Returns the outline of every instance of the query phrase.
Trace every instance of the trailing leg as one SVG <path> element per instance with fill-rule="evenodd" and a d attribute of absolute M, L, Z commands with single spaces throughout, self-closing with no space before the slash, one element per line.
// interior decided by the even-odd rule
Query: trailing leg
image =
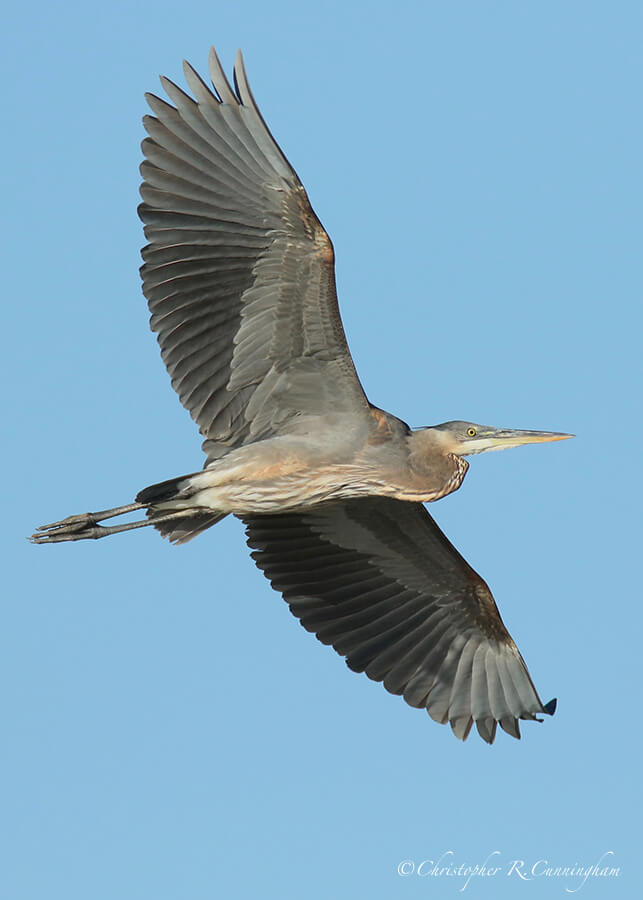
<path fill-rule="evenodd" d="M 183 476 L 144 488 L 137 496 L 135 502 L 110 509 L 70 516 L 62 520 L 39 527 L 29 540 L 39 544 L 102 538 L 109 535 L 152 525 L 164 536 L 174 543 L 185 543 L 223 518 L 227 513 L 194 504 L 191 479 L 199 473 Z M 139 510 L 145 509 L 146 519 L 109 526 L 99 524 L 107 520 Z"/>
<path fill-rule="evenodd" d="M 115 517 L 126 514 L 145 507 L 144 503 L 136 502 L 122 506 L 96 512 L 90 512 L 71 516 L 59 521 L 39 527 L 29 540 L 34 543 L 51 543 L 89 539 L 98 539 L 113 534 L 151 525 L 165 524 L 169 519 L 183 518 L 194 511 L 188 510 L 178 510 L 141 520 L 110 526 L 104 526 L 98 523 Z"/>

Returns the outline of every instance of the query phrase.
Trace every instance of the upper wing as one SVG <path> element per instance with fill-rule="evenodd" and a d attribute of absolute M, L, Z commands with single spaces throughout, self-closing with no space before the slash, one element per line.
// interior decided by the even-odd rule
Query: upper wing
<path fill-rule="evenodd" d="M 448 721 L 457 737 L 465 740 L 474 721 L 482 738 L 492 744 L 498 724 L 513 737 L 520 737 L 518 719 L 536 719 L 536 713 L 554 713 L 555 701 L 543 706 L 519 652 L 504 625 L 488 587 L 449 542 L 422 505 L 383 497 L 330 502 L 298 513 L 244 517 L 253 558 L 275 588 L 281 592 L 304 627 L 346 657 L 349 667 L 383 683 L 390 692 L 402 695 L 411 706 L 425 707 L 433 719 L 444 724 Z"/>
<path fill-rule="evenodd" d="M 143 120 L 150 137 L 144 140 L 140 215 L 149 244 L 143 249 L 142 286 L 152 314 L 151 321 L 175 390 L 206 438 L 203 448 L 211 459 L 234 447 L 276 432 L 295 415 L 367 410 L 368 404 L 350 357 L 337 305 L 332 243 L 312 209 L 301 182 L 272 137 L 251 95 L 240 53 L 235 63 L 235 93 L 231 88 L 212 49 L 209 66 L 216 95 L 186 63 L 183 68 L 195 101 L 166 78 L 161 81 L 175 107 L 151 94 L 146 96 L 154 115 Z"/>

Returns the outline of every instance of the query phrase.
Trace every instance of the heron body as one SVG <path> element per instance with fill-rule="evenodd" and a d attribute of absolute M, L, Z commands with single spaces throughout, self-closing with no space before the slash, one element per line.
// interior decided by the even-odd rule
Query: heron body
<path fill-rule="evenodd" d="M 416 430 L 368 402 L 348 350 L 336 299 L 333 246 L 312 208 L 300 180 L 268 130 L 251 93 L 240 54 L 232 89 L 213 50 L 210 57 L 211 89 L 187 63 L 184 70 L 193 98 L 162 78 L 172 104 L 148 94 L 154 116 L 146 116 L 140 214 L 148 242 L 141 271 L 151 319 L 172 384 L 204 436 L 205 469 L 144 488 L 131 504 L 73 516 L 37 529 L 31 540 L 44 544 L 93 539 L 151 524 L 176 544 L 190 540 L 230 513 L 243 520 L 254 559 L 308 630 L 343 654 L 352 670 L 362 671 L 465 738 L 474 724 L 485 741 L 493 742 L 497 725 L 518 738 L 518 721 L 554 711 L 541 701 L 516 646 L 504 626 L 487 585 L 451 545 L 423 506 L 458 489 L 467 471 L 467 455 L 529 443 L 564 439 L 568 434 L 504 429 L 458 421 Z M 108 526 L 99 523 L 144 508 L 147 519 Z"/>
<path fill-rule="evenodd" d="M 341 416 L 324 418 L 324 444 L 316 438 L 322 423 L 315 420 L 308 423 L 309 433 L 282 435 L 244 446 L 209 464 L 205 470 L 168 483 L 173 496 L 165 503 L 156 503 L 156 509 L 206 509 L 228 514 L 267 513 L 307 506 L 327 501 L 380 495 L 410 502 L 427 502 L 436 500 L 459 487 L 468 467 L 466 460 L 451 453 L 434 454 L 437 433 L 430 429 L 412 431 L 402 422 L 379 410 L 371 410 L 370 421 L 363 423 L 358 444 L 355 421 Z M 138 499 L 150 499 L 153 495 L 142 492 Z"/>

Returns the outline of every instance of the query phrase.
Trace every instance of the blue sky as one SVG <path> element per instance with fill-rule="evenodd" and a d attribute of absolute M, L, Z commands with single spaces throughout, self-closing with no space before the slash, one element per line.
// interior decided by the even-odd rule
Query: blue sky
<path fill-rule="evenodd" d="M 215 897 L 402 898 L 459 896 L 463 878 L 398 876 L 398 863 L 448 857 L 455 864 L 480 865 L 494 852 L 499 874 L 470 882 L 463 894 L 478 897 L 564 897 L 580 880 L 540 875 L 527 882 L 506 874 L 512 863 L 590 866 L 608 851 L 619 877 L 587 880 L 583 897 L 632 897 L 638 893 L 641 723 L 639 714 L 641 358 L 641 5 L 633 2 L 361 2 L 142 2 L 15 4 L 4 18 L 3 293 L 5 301 L 2 562 L 3 582 L 2 896 L 12 900 L 208 900 Z M 459 418 L 499 425 L 575 432 L 577 440 L 474 458 L 463 489 L 430 510 L 453 542 L 487 581 L 544 699 L 559 696 L 559 712 L 540 726 L 525 724 L 520 743 L 501 733 L 491 749 L 473 735 L 463 746 L 445 729 L 359 675 L 302 629 L 251 562 L 239 523 L 227 520 L 193 543 L 174 549 L 150 529 L 97 542 L 35 548 L 23 539 L 36 525 L 79 511 L 128 502 L 144 485 L 201 467 L 200 437 L 172 391 L 149 327 L 137 272 L 142 233 L 136 214 L 144 90 L 158 91 L 158 73 L 180 80 L 183 56 L 203 71 L 213 42 L 229 72 L 236 47 L 243 46 L 254 95 L 336 245 L 339 298 L 353 356 L 371 401 L 417 426 Z"/>

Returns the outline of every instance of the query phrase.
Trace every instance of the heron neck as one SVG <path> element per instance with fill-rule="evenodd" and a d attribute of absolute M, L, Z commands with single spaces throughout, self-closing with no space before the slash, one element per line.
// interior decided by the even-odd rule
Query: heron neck
<path fill-rule="evenodd" d="M 436 499 L 454 491 L 459 488 L 466 474 L 469 464 L 463 457 L 459 457 L 448 449 L 443 435 L 439 431 L 428 428 L 412 432 L 409 436 L 409 458 L 410 466 L 418 476 L 435 487 L 437 494 Z"/>

